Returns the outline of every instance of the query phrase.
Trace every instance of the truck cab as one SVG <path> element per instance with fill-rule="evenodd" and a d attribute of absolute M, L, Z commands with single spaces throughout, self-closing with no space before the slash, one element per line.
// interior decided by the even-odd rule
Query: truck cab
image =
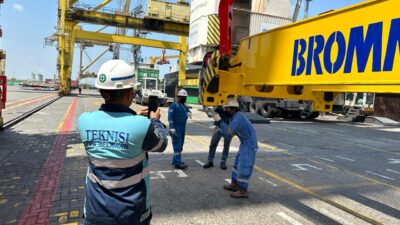
<path fill-rule="evenodd" d="M 137 83 L 136 87 L 137 93 L 135 99 L 136 103 L 138 103 L 142 105 L 147 105 L 149 100 L 149 96 L 157 96 L 159 100 L 159 104 L 160 106 L 165 105 L 166 101 L 166 96 L 164 92 L 158 87 L 160 87 L 159 80 L 156 78 L 143 78 L 141 83 Z"/>

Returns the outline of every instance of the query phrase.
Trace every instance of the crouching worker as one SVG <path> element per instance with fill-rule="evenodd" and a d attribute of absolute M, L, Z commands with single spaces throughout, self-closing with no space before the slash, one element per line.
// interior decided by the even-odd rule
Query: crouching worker
<path fill-rule="evenodd" d="M 230 196 L 233 198 L 248 198 L 248 186 L 249 180 L 252 174 L 258 146 L 257 141 L 256 132 L 250 121 L 245 116 L 239 112 L 239 105 L 237 100 L 233 98 L 228 99 L 227 104 L 223 106 L 228 115 L 232 118 L 229 125 L 222 121 L 218 113 L 214 114 L 212 118 L 216 121 L 220 121 L 221 130 L 226 138 L 231 138 L 235 135 L 239 136 L 240 143 L 239 150 L 235 158 L 235 159 L 231 175 L 231 184 L 222 186 L 223 188 L 233 192 Z"/>
<path fill-rule="evenodd" d="M 150 119 L 142 115 L 147 114 L 147 109 L 141 111 L 138 116 L 135 111 L 129 108 L 135 96 L 134 88 L 133 70 L 128 64 L 121 60 L 110 60 L 103 64 L 99 70 L 95 84 L 105 101 L 99 110 L 82 114 L 79 119 L 78 126 L 81 138 L 84 144 L 89 163 L 86 180 L 84 211 L 84 225 L 91 225 L 149 225 L 151 220 L 150 195 L 150 182 L 147 152 L 163 152 L 167 145 L 167 133 L 160 120 L 160 111 L 150 113 Z"/>

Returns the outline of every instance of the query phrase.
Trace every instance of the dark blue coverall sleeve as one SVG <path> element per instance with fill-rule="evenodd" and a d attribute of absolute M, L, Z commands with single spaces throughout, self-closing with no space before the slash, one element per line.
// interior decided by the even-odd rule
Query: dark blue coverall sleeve
<path fill-rule="evenodd" d="M 238 131 L 239 127 L 239 122 L 240 122 L 237 118 L 239 117 L 233 116 L 232 120 L 230 121 L 229 125 L 226 123 L 221 119 L 220 123 L 219 125 L 224 136 L 232 138 Z"/>
<path fill-rule="evenodd" d="M 167 132 L 163 124 L 158 120 L 160 119 L 155 119 L 153 118 L 149 127 L 147 133 L 145 137 L 142 145 L 142 149 L 145 151 L 154 152 L 162 152 L 166 149 L 168 142 L 167 136 Z"/>

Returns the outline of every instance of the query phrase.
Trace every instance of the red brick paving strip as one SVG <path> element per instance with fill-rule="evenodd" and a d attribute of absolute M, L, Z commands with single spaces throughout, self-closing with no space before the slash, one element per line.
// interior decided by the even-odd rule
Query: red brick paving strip
<path fill-rule="evenodd" d="M 25 209 L 23 214 L 18 224 L 21 225 L 48 225 L 50 213 L 52 206 L 52 198 L 55 191 L 58 186 L 63 162 L 65 155 L 66 144 L 68 135 L 70 131 L 73 115 L 77 102 L 77 98 L 74 98 L 71 104 L 61 127 L 58 132 L 54 145 L 53 150 L 49 155 L 40 174 L 40 180 L 36 187 L 36 190 L 33 197 Z"/>

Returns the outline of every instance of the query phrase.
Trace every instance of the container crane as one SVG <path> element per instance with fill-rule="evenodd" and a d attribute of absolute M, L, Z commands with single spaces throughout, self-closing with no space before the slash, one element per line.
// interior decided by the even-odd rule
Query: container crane
<path fill-rule="evenodd" d="M 223 105 L 229 95 L 274 98 L 284 98 L 308 100 L 312 102 L 312 110 L 322 112 L 332 112 L 333 101 L 339 93 L 350 92 L 383 93 L 400 93 L 400 63 L 398 50 L 400 43 L 400 13 L 392 9 L 400 7 L 400 2 L 396 0 L 371 0 L 339 10 L 328 12 L 322 15 L 242 39 L 237 54 L 231 58 L 231 40 L 232 10 L 233 0 L 221 0 L 219 11 L 220 21 L 220 46 L 219 50 L 205 56 L 203 73 L 200 74 L 200 85 L 203 105 L 210 106 Z"/>

